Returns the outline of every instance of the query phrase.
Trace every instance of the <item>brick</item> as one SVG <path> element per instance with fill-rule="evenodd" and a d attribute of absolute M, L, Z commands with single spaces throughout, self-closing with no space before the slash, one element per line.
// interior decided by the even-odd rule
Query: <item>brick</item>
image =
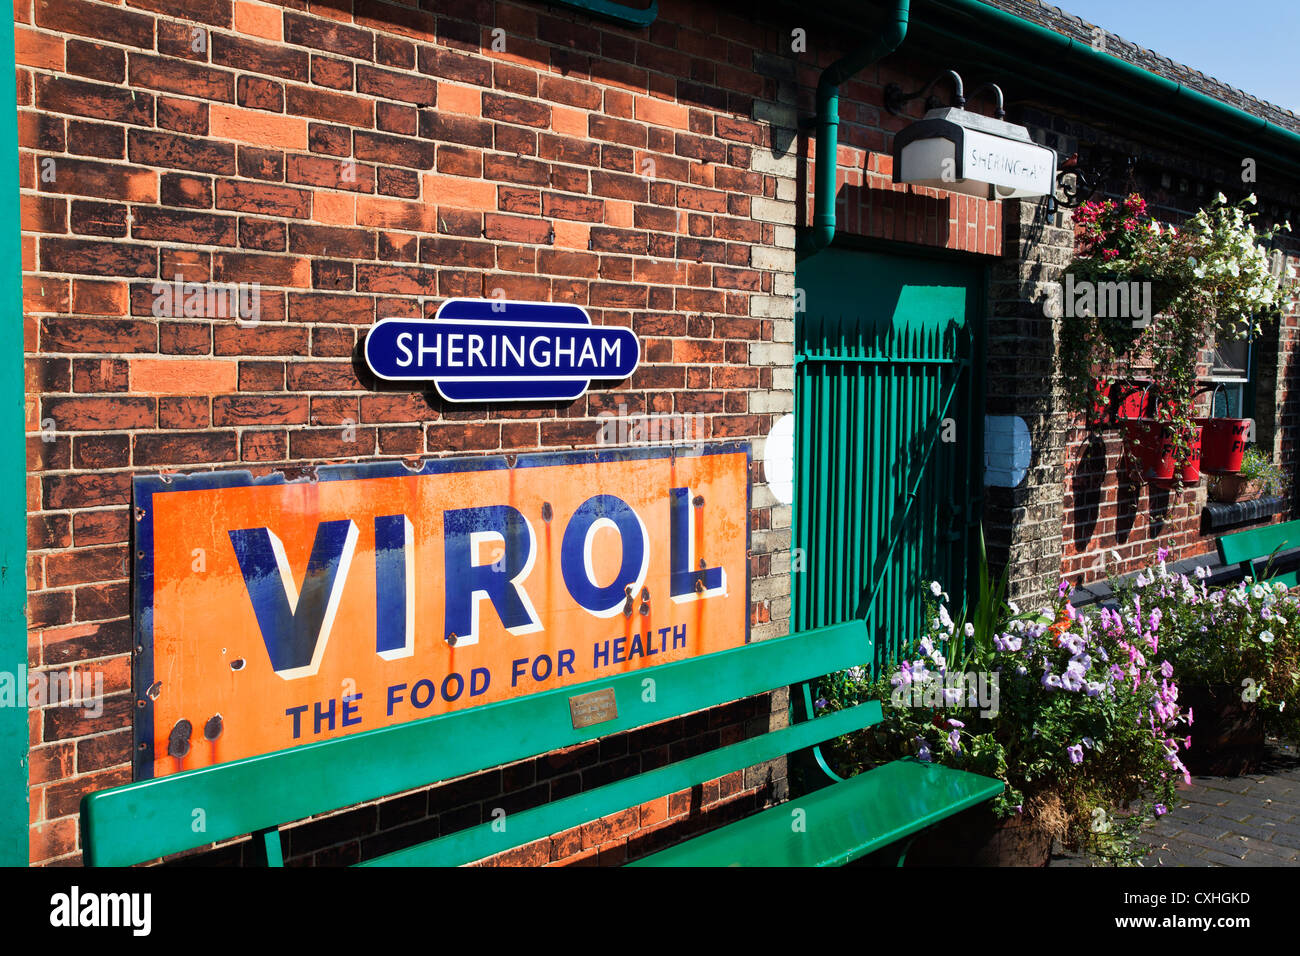
<path fill-rule="evenodd" d="M 284 38 L 286 42 L 358 59 L 374 60 L 374 35 L 370 32 L 342 24 L 290 12 L 284 14 Z"/>
<path fill-rule="evenodd" d="M 358 325 L 372 323 L 375 318 L 375 301 L 368 296 L 309 293 L 290 293 L 288 299 L 289 319 L 293 321 L 337 324 L 341 323 Z"/>
<path fill-rule="evenodd" d="M 310 152 L 323 153 L 346 158 L 352 155 L 352 132 L 349 127 L 311 122 L 308 128 L 308 140 Z"/>
<path fill-rule="evenodd" d="M 300 155 L 292 155 L 286 159 L 285 178 L 290 183 L 327 187 L 357 192 L 370 193 L 374 191 L 375 171 L 373 167 L 363 164 L 353 163 L 350 167 L 337 159 Z"/>
<path fill-rule="evenodd" d="M 283 112 L 285 102 L 283 86 L 277 82 L 258 77 L 240 76 L 237 89 L 237 103 L 241 106 L 273 112 Z"/>
<path fill-rule="evenodd" d="M 159 428 L 188 429 L 206 428 L 210 422 L 210 408 L 208 399 L 196 397 L 174 396 L 159 397 L 158 408 Z"/>
<path fill-rule="evenodd" d="M 187 243 L 232 246 L 237 245 L 237 219 L 232 216 L 223 216 L 188 210 L 157 209 L 143 207 L 135 209 L 134 216 L 133 233 L 137 238 Z"/>
<path fill-rule="evenodd" d="M 384 131 L 410 136 L 416 135 L 418 131 L 418 113 L 416 107 L 380 102 L 375 105 L 377 128 Z"/>
<path fill-rule="evenodd" d="M 422 180 L 424 201 L 457 208 L 487 211 L 495 211 L 497 207 L 497 184 L 490 182 L 460 179 L 453 177 L 431 174 L 424 174 Z"/>
<path fill-rule="evenodd" d="M 41 183 L 43 191 L 143 203 L 153 203 L 158 201 L 158 177 L 156 172 L 138 167 L 59 157 L 56 163 L 54 181 Z"/>
<path fill-rule="evenodd" d="M 481 86 L 491 86 L 491 65 L 481 57 L 467 56 L 454 51 L 422 44 L 418 46 L 418 68 L 420 72 L 463 83 Z"/>
<path fill-rule="evenodd" d="M 265 425 L 280 424 L 287 425 L 306 424 L 308 415 L 308 400 L 302 396 L 224 396 L 213 399 L 212 416 L 214 426 Z"/>
<path fill-rule="evenodd" d="M 123 359 L 73 359 L 73 391 L 81 393 L 125 392 L 129 389 L 127 361 Z"/>
<path fill-rule="evenodd" d="M 154 248 L 142 245 L 44 237 L 40 241 L 40 265 L 45 271 L 110 276 L 150 276 L 156 271 L 156 252 Z"/>
<path fill-rule="evenodd" d="M 395 199 L 364 197 L 358 197 L 356 208 L 357 225 L 425 232 L 432 232 L 436 230 L 436 209 L 427 203 L 405 202 Z"/>
<path fill-rule="evenodd" d="M 309 191 L 292 187 L 225 179 L 216 181 L 216 208 L 277 217 L 305 219 L 310 217 L 311 207 L 311 195 Z"/>
<path fill-rule="evenodd" d="M 193 176 L 177 173 L 166 173 L 161 176 L 160 185 L 160 200 L 164 205 L 200 208 L 211 208 L 213 204 L 213 178 L 205 176 Z M 222 184 L 230 181 L 221 179 Z"/>
<path fill-rule="evenodd" d="M 204 172 L 223 175 L 233 175 L 235 171 L 235 148 L 233 144 L 215 142 L 173 134 L 141 130 L 131 130 L 128 134 L 128 154 L 133 163 L 181 169 L 190 172 Z"/>
<path fill-rule="evenodd" d="M 107 620 L 124 617 L 131 612 L 131 599 L 130 584 L 125 581 L 114 581 L 106 584 L 94 584 L 84 588 L 77 588 L 77 620 Z M 126 680 L 118 689 L 130 689 L 130 676 L 126 676 Z M 105 692 L 109 683 L 105 675 Z"/>
<path fill-rule="evenodd" d="M 128 228 L 127 221 L 127 208 L 124 204 L 97 203 L 78 200 L 71 203 L 69 215 L 69 225 L 72 232 L 81 235 L 105 236 L 121 238 L 126 236 Z"/>
<path fill-rule="evenodd" d="M 310 270 L 308 261 L 299 257 L 233 253 L 221 253 L 214 258 L 214 279 L 223 282 L 256 282 L 262 285 L 307 288 L 310 284 Z"/>
<path fill-rule="evenodd" d="M 304 51 L 276 43 L 266 43 L 241 37 L 219 33 L 212 36 L 212 63 L 240 70 L 304 83 L 310 80 L 310 55 Z"/>
<path fill-rule="evenodd" d="M 241 437 L 240 458 L 245 461 L 273 461 L 286 459 L 287 434 L 276 431 L 245 431 Z"/>
<path fill-rule="evenodd" d="M 542 199 L 542 214 L 547 217 L 599 223 L 603 221 L 605 205 L 601 200 L 550 193 L 544 193 Z"/>
<path fill-rule="evenodd" d="M 462 116 L 440 111 L 422 111 L 419 120 L 419 137 L 438 143 L 446 142 L 481 148 L 490 148 L 493 143 L 493 125 L 487 122 L 470 116 Z"/>
<path fill-rule="evenodd" d="M 127 288 L 125 283 L 112 281 L 105 282 L 85 279 L 78 279 L 72 281 L 72 311 L 82 315 L 102 315 L 117 316 L 126 314 L 128 305 L 127 298 Z"/>
<path fill-rule="evenodd" d="M 40 32 L 21 26 L 15 26 L 15 59 L 17 64 L 54 72 L 63 72 L 65 64 L 65 44 L 63 38 Z"/>
<path fill-rule="evenodd" d="M 157 105 L 157 124 L 160 128 L 186 134 L 202 136 L 209 132 L 209 105 L 203 102 L 177 99 L 169 97 L 159 97 Z"/>
<path fill-rule="evenodd" d="M 313 84 L 337 90 L 352 90 L 354 83 L 354 72 L 353 65 L 350 61 L 314 54 L 311 58 L 311 80 Z"/>
<path fill-rule="evenodd" d="M 546 220 L 491 214 L 484 217 L 484 236 L 489 239 L 528 243 L 550 243 L 551 226 Z"/>
<path fill-rule="evenodd" d="M 182 360 L 135 358 L 130 363 L 130 388 L 133 393 L 144 395 L 176 395 L 185 394 L 204 395 L 236 391 L 239 365 L 233 360 L 205 359 L 197 360 Z"/>
<path fill-rule="evenodd" d="M 152 427 L 155 419 L 155 403 L 151 398 L 122 396 L 109 398 L 76 397 L 72 398 L 46 397 L 42 403 L 42 417 L 53 418 L 59 431 L 74 431 Z"/>
<path fill-rule="evenodd" d="M 87 508 L 127 504 L 130 499 L 130 472 L 95 472 L 90 474 L 48 475 L 42 478 L 43 504 L 48 509 Z"/>
<path fill-rule="evenodd" d="M 75 0 L 35 0 L 35 21 L 38 26 L 59 32 L 75 34 L 130 47 L 150 50 L 153 46 L 154 21 L 152 17 L 126 10 L 119 6 Z"/>
<path fill-rule="evenodd" d="M 281 40 L 283 35 L 282 24 L 282 14 L 279 9 L 240 0 L 235 0 L 233 11 L 233 25 L 236 32 L 272 40 Z"/>
<path fill-rule="evenodd" d="M 209 100 L 234 102 L 234 73 L 213 69 L 182 60 L 131 53 L 128 57 L 129 84 Z"/>
<path fill-rule="evenodd" d="M 184 0 L 128 0 L 132 5 L 164 15 L 174 17 L 183 16 L 188 20 L 228 29 L 232 23 L 231 0 Z"/>
<path fill-rule="evenodd" d="M 368 128 L 374 125 L 374 104 L 368 100 L 348 94 L 307 87 L 289 86 L 286 90 L 285 108 L 288 113 L 320 119 L 329 120 L 349 126 Z"/>
<path fill-rule="evenodd" d="M 73 539 L 78 547 L 127 542 L 130 534 L 129 513 L 126 509 L 115 509 L 80 512 L 73 516 Z"/>
<path fill-rule="evenodd" d="M 38 108 L 49 113 L 65 113 L 137 125 L 147 125 L 152 122 L 153 98 L 150 94 L 139 94 L 125 89 L 90 82 L 40 74 L 35 79 L 35 101 Z"/>
<path fill-rule="evenodd" d="M 435 145 L 422 140 L 375 133 L 357 131 L 354 135 L 354 154 L 359 159 L 407 167 L 419 170 L 431 169 L 434 165 Z"/>
<path fill-rule="evenodd" d="M 450 84 L 441 84 L 438 89 L 438 98 L 437 107 L 442 111 L 476 117 L 481 116 L 482 90 Z"/>
<path fill-rule="evenodd" d="M 237 459 L 237 435 L 233 432 L 180 432 L 174 433 L 156 432 L 134 436 L 133 463 L 142 466 L 177 465 L 233 461 Z"/>
<path fill-rule="evenodd" d="M 359 65 L 356 72 L 356 84 L 358 92 L 386 99 L 402 101 L 419 106 L 431 107 L 437 103 L 437 85 L 434 81 L 410 73 L 390 71 L 363 65 Z"/>
<path fill-rule="evenodd" d="M 375 236 L 367 230 L 308 225 L 295 223 L 290 225 L 290 252 L 312 255 L 362 259 L 370 259 L 375 257 Z"/>
<path fill-rule="evenodd" d="M 285 149 L 307 149 L 307 124 L 305 120 L 295 117 L 270 114 L 264 111 L 213 103 L 209 114 L 210 134 L 215 137 Z"/>

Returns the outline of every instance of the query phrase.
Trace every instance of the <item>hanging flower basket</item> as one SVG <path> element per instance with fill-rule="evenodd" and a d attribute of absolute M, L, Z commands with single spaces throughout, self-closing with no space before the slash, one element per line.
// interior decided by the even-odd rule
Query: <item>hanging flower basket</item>
<path fill-rule="evenodd" d="M 1134 464 L 1142 480 L 1148 482 L 1171 482 L 1177 470 L 1172 430 L 1154 419 L 1125 419 L 1122 424 L 1125 450 Z"/>
<path fill-rule="evenodd" d="M 1209 474 L 1220 475 L 1235 475 L 1240 472 L 1250 420 L 1237 418 L 1210 418 L 1196 420 L 1203 427 L 1201 470 Z"/>
<path fill-rule="evenodd" d="M 1198 426 L 1190 439 L 1187 457 L 1180 466 L 1177 459 L 1175 434 L 1170 426 L 1153 418 L 1124 419 L 1123 426 L 1125 448 L 1143 481 L 1161 487 L 1170 487 L 1176 484 L 1190 485 L 1199 481 L 1201 476 L 1202 429 Z"/>

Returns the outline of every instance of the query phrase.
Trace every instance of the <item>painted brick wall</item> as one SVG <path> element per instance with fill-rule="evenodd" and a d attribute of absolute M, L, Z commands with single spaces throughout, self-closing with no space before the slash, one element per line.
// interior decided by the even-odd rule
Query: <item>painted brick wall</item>
<path fill-rule="evenodd" d="M 758 439 L 792 406 L 794 166 L 786 157 L 796 96 L 777 30 L 703 4 L 667 1 L 649 31 L 627 31 L 537 3 L 452 0 L 425 8 L 363 0 L 339 2 L 21 0 L 16 4 L 29 449 L 30 667 L 97 670 L 106 674 L 105 714 L 96 719 L 64 707 L 31 711 L 31 860 L 75 863 L 80 795 L 130 779 L 130 478 L 137 472 L 238 468 L 299 474 L 324 461 L 561 449 L 597 445 L 600 411 L 702 415 L 707 439 Z M 359 336 L 376 317 L 430 315 L 444 297 L 491 295 L 584 304 L 598 323 L 630 326 L 642 339 L 644 364 L 628 383 L 559 409 L 453 410 L 413 393 L 366 389 L 353 366 Z M 502 801 L 538 803 L 766 725 L 783 703 L 765 698 L 577 750 L 295 828 L 288 849 L 297 862 L 347 861 L 412 835 L 476 822 Z M 783 793 L 782 767 L 723 781 L 555 844 L 557 857 L 617 856 L 629 829 L 695 825 L 719 799 L 750 805 Z M 789 593 L 778 556 L 789 548 L 789 513 L 768 493 L 755 460 L 751 632 L 759 638 L 786 632 Z M 242 324 L 226 309 L 159 317 L 155 281 L 260 284 L 258 323 Z"/>

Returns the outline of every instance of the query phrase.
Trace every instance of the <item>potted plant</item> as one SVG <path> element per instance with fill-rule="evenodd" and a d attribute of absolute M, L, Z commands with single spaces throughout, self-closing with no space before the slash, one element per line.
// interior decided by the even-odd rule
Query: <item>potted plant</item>
<path fill-rule="evenodd" d="M 1127 606 L 1139 607 L 1159 639 L 1158 652 L 1179 676 L 1182 692 L 1178 701 L 1186 707 L 1191 742 L 1182 759 L 1193 773 L 1238 774 L 1255 770 L 1263 757 L 1266 730 L 1289 736 L 1300 728 L 1300 599 L 1288 595 L 1285 585 L 1244 581 L 1230 588 L 1211 589 L 1207 584 L 1208 570 L 1199 567 L 1192 578 L 1166 570 L 1167 550 L 1158 550 L 1156 565 L 1126 582 L 1114 582 L 1116 596 Z M 1106 613 L 1108 626 L 1117 630 L 1134 625 L 1123 614 Z"/>
<path fill-rule="evenodd" d="M 1218 502 L 1227 503 L 1252 500 L 1262 496 L 1274 496 L 1284 493 L 1286 486 L 1286 478 L 1281 468 L 1264 455 L 1256 446 L 1249 446 L 1243 454 L 1237 473 L 1213 476 L 1208 484 L 1209 496 Z"/>
<path fill-rule="evenodd" d="M 972 621 L 954 620 L 939 584 L 930 585 L 933 614 L 928 635 L 910 645 L 898 665 L 873 678 L 861 670 L 834 675 L 822 697 L 823 706 L 833 708 L 870 696 L 887 700 L 881 725 L 829 744 L 828 755 L 839 767 L 855 770 L 907 755 L 1001 778 L 1007 787 L 989 810 L 974 810 L 918 839 L 909 853 L 909 861 L 1046 865 L 1054 838 L 1114 861 L 1140 856 L 1134 837 L 1143 821 L 1163 812 L 1185 770 L 1178 756 L 1183 728 L 1176 688 L 1163 661 L 1143 657 L 1149 630 L 1121 635 L 1095 625 L 1069 608 L 1064 581 L 1056 607 L 1022 614 L 1014 604 L 978 604 Z M 994 693 L 974 693 L 972 674 L 992 685 Z"/>

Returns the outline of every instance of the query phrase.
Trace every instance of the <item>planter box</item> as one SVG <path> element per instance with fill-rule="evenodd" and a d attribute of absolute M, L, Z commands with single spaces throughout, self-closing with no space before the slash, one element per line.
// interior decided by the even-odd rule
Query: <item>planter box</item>
<path fill-rule="evenodd" d="M 1053 839 L 1050 834 L 1019 816 L 1000 821 L 988 807 L 976 807 L 953 816 L 918 836 L 907 854 L 906 866 L 993 866 L 1046 867 L 1050 858 Z"/>
<path fill-rule="evenodd" d="M 1230 503 L 1254 500 L 1262 495 L 1264 491 L 1264 483 L 1257 480 L 1246 479 L 1236 475 L 1220 475 L 1209 490 L 1210 497 L 1214 500 L 1221 503 Z"/>
<path fill-rule="evenodd" d="M 1194 721 L 1190 729 L 1191 747 L 1180 755 L 1191 773 L 1198 775 L 1235 776 L 1256 771 L 1262 763 L 1265 752 L 1265 734 L 1258 706 L 1254 701 L 1242 701 L 1242 687 L 1228 684 L 1207 686 L 1188 685 L 1181 688 L 1179 703 L 1185 708 L 1192 707 Z"/>

